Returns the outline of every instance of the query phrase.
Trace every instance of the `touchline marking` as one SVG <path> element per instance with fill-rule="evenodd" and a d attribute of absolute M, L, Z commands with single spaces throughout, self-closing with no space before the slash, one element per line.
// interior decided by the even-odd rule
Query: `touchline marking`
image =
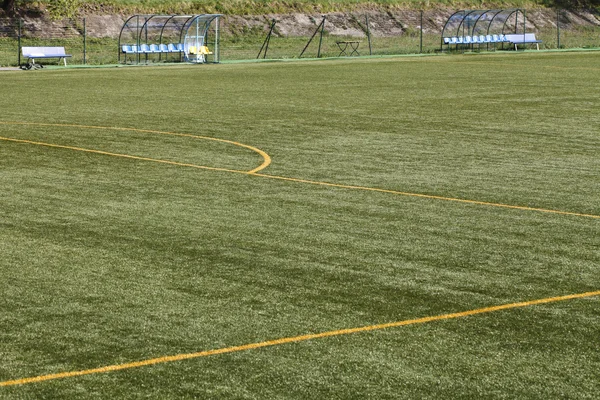
<path fill-rule="evenodd" d="M 385 193 L 405 196 L 448 201 L 479 205 L 521 210 L 528 211 L 533 211 L 556 214 L 600 219 L 600 215 L 579 213 L 557 210 L 530 207 L 513 205 L 456 198 L 407 192 L 376 188 L 351 185 L 339 184 L 301 179 L 258 173 L 252 174 L 261 177 L 281 180 L 301 183 L 347 189 L 350 189 Z"/>
<path fill-rule="evenodd" d="M 32 141 L 28 140 L 0 137 L 1 140 L 74 150 L 98 154 L 160 163 L 193 168 L 242 174 L 293 182 L 339 188 L 392 194 L 396 195 L 454 202 L 527 211 L 531 211 L 563 215 L 600 219 L 600 215 L 589 214 L 523 206 L 448 197 L 407 192 L 353 185 L 340 184 L 258 173 L 270 165 L 272 161 L 267 153 L 257 148 L 240 143 L 222 139 L 187 134 L 129 128 L 93 126 L 66 124 L 54 124 L 19 122 L 10 122 L 0 121 L 0 124 L 11 125 L 30 125 L 103 129 L 140 132 L 211 140 L 235 145 L 253 150 L 262 156 L 264 161 L 260 166 L 249 171 L 210 167 L 172 161 L 114 153 L 97 150 Z"/>
<path fill-rule="evenodd" d="M 506 304 L 453 313 L 367 326 L 328 331 L 314 334 L 309 334 L 241 345 L 192 353 L 186 353 L 149 359 L 135 362 L 112 365 L 91 369 L 44 375 L 0 382 L 0 386 L 12 386 L 73 377 L 103 373 L 152 365 L 223 354 L 238 352 L 311 340 L 391 328 L 411 325 L 422 324 L 436 321 L 447 320 L 517 308 L 596 296 L 600 296 L 600 290 L 589 292 Z"/>

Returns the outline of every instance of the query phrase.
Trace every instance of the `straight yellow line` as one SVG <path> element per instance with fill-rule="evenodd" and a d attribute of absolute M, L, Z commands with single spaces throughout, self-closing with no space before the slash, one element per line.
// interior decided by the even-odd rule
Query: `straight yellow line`
<path fill-rule="evenodd" d="M 431 195 L 399 191 L 369 187 L 350 185 L 340 184 L 302 179 L 257 173 L 252 175 L 261 177 L 287 181 L 301 183 L 316 185 L 339 188 L 368 191 L 406 196 L 438 200 L 457 202 L 471 204 L 497 207 L 529 211 L 533 211 L 556 214 L 600 219 L 600 215 L 578 213 L 565 211 L 531 207 L 489 202 Z"/>
<path fill-rule="evenodd" d="M 191 353 L 187 353 L 161 357 L 128 363 L 112 365 L 91 369 L 59 373 L 19 379 L 0 382 L 0 386 L 12 386 L 65 378 L 102 373 L 159 364 L 209 356 L 244 351 L 261 348 L 318 339 L 397 327 L 420 324 L 437 321 L 453 319 L 511 309 L 589 297 L 600 295 L 600 290 L 583 293 L 541 299 L 494 306 L 460 312 L 400 321 L 354 328 L 335 330 L 312 334 L 284 338 L 236 346 Z"/>

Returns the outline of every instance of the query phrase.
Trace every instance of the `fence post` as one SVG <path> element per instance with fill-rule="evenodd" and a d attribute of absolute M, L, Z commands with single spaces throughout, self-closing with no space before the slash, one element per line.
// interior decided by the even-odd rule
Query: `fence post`
<path fill-rule="evenodd" d="M 526 22 L 527 24 L 526 10 L 523 10 L 523 41 L 525 41 L 526 31 Z M 524 44 L 524 49 L 525 51 L 526 47 Z"/>
<path fill-rule="evenodd" d="M 420 13 L 420 48 L 419 53 L 422 53 L 423 47 L 423 10 L 421 10 Z"/>
<path fill-rule="evenodd" d="M 557 49 L 560 49 L 560 10 L 561 9 L 557 8 Z"/>
<path fill-rule="evenodd" d="M 370 31 L 369 22 L 369 18 L 367 13 L 366 18 L 367 36 L 368 40 L 369 50 L 369 54 L 372 55 L 372 47 Z"/>
<path fill-rule="evenodd" d="M 321 56 L 321 52 L 323 33 L 325 25 L 326 18 L 324 15 L 321 27 L 319 45 L 317 58 L 320 58 Z"/>
<path fill-rule="evenodd" d="M 268 50 L 269 45 L 271 36 L 273 31 L 276 24 L 276 20 L 274 19 L 273 19 L 270 26 L 270 29 L 257 56 L 257 59 L 259 59 L 261 54 L 264 48 L 263 60 L 267 58 L 266 57 Z"/>
<path fill-rule="evenodd" d="M 21 66 L 21 44 L 22 26 L 22 22 L 20 18 L 18 20 L 18 65 Z"/>
<path fill-rule="evenodd" d="M 323 20 L 322 21 L 317 27 L 317 28 L 300 54 L 299 57 L 300 59 L 304 53 L 309 46 L 316 35 L 319 31 L 320 29 L 320 40 L 319 45 L 318 54 L 317 58 L 320 58 L 321 45 L 322 41 L 323 32 L 325 21 L 325 16 L 323 16 Z"/>
<path fill-rule="evenodd" d="M 87 41 L 86 22 L 86 18 L 83 18 L 83 65 L 86 65 L 87 45 Z"/>
<path fill-rule="evenodd" d="M 139 52 L 141 39 L 141 32 L 139 24 L 139 15 L 137 15 L 136 18 L 136 43 L 138 51 L 136 53 L 136 64 L 139 64 L 141 60 L 140 55 L 141 53 Z M 119 52 L 122 49 L 118 49 Z"/>

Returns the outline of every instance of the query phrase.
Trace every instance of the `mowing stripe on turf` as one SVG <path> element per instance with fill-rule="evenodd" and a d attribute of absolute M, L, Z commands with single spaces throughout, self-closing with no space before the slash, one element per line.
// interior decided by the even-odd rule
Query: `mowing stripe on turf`
<path fill-rule="evenodd" d="M 517 308 L 596 296 L 600 296 L 600 290 L 589 292 L 534 300 L 500 305 L 460 312 L 380 324 L 360 327 L 328 331 L 314 334 L 309 334 L 241 345 L 192 353 L 186 353 L 161 357 L 128 363 L 112 365 L 91 369 L 51 374 L 0 382 L 0 386 L 12 386 L 65 378 L 109 372 L 189 359 L 243 351 L 311 340 L 398 327 L 459 318 Z"/>
<path fill-rule="evenodd" d="M 558 210 L 539 208 L 473 200 L 415 193 L 361 186 L 340 184 L 258 173 L 270 165 L 272 160 L 267 153 L 257 148 L 229 140 L 186 134 L 129 128 L 91 126 L 67 124 L 53 124 L 18 122 L 0 122 L 0 124 L 11 125 L 30 125 L 87 128 L 92 129 L 108 129 L 160 134 L 211 140 L 232 144 L 250 149 L 260 154 L 264 161 L 260 166 L 249 171 L 244 171 L 196 165 L 165 160 L 134 156 L 125 154 L 104 152 L 104 151 L 53 144 L 12 138 L 0 137 L 0 140 L 10 141 L 86 152 L 147 161 L 157 162 L 165 164 L 217 171 L 247 174 L 265 178 L 275 179 L 294 182 L 347 189 L 368 191 L 414 197 L 463 203 L 528 211 L 532 211 L 572 216 L 600 219 L 600 215 L 589 214 Z"/>

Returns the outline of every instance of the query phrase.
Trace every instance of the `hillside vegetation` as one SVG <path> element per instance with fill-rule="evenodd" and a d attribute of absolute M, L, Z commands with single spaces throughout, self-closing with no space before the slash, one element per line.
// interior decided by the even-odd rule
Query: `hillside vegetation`
<path fill-rule="evenodd" d="M 225 9 L 242 9 L 250 11 L 257 9 L 264 9 L 274 11 L 285 9 L 305 11 L 309 9 L 337 10 L 358 7 L 374 7 L 433 8 L 447 7 L 456 8 L 471 8 L 475 9 L 486 8 L 520 7 L 524 6 L 533 7 L 541 6 L 574 8 L 585 7 L 600 7 L 600 0 L 495 0 L 487 2 L 479 0 L 207 0 L 89 0 L 70 0 L 94 6 L 108 6 L 118 8 L 136 9 L 152 11 L 171 11 L 184 9 L 201 10 L 206 8 Z M 44 2 L 56 2 L 47 0 Z"/>
<path fill-rule="evenodd" d="M 88 13 L 110 13 L 114 14 L 147 13 L 218 13 L 229 15 L 285 14 L 297 12 L 323 12 L 352 11 L 358 9 L 429 9 L 450 8 L 454 9 L 509 8 L 515 7 L 524 8 L 557 7 L 566 8 L 600 8 L 600 0 L 496 0 L 489 2 L 484 2 L 476 0 L 43 0 L 39 1 L 11 0 L 4 0 L 3 4 L 5 9 L 9 13 L 14 10 L 19 12 L 41 10 L 47 10 L 58 17 L 69 17 L 82 11 Z"/>
<path fill-rule="evenodd" d="M 86 0 L 79 0 L 88 6 L 99 8 L 106 7 L 131 10 L 155 12 L 174 12 L 189 11 L 193 12 L 206 11 L 216 11 L 229 14 L 239 14 L 302 12 L 321 11 L 325 12 L 332 11 L 346 11 L 358 8 L 412 8 L 410 9 L 456 7 L 481 8 L 481 2 L 474 0 L 436 0 L 432 1 L 426 0 L 193 0 L 189 1 L 175 0 L 108 0 L 104 1 Z M 537 0 L 498 0 L 493 4 L 500 7 L 515 6 L 538 6 L 543 3 Z"/>

